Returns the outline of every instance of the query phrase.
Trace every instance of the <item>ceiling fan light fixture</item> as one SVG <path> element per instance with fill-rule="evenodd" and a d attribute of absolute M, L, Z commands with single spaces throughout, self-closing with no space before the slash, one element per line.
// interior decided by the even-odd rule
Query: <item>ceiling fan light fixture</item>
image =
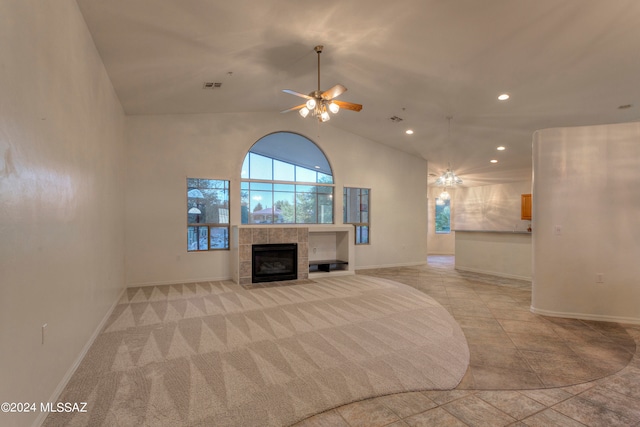
<path fill-rule="evenodd" d="M 342 85 L 337 84 L 325 91 L 320 90 L 320 55 L 324 47 L 318 44 L 314 49 L 317 54 L 318 68 L 318 84 L 317 89 L 307 95 L 302 93 L 284 88 L 283 92 L 306 99 L 305 103 L 280 112 L 285 113 L 297 110 L 302 117 L 306 118 L 311 112 L 311 116 L 316 118 L 321 122 L 327 122 L 330 118 L 329 112 L 336 114 L 342 108 L 358 112 L 362 109 L 362 105 L 344 101 L 333 102 L 333 99 L 339 96 L 348 89 Z"/>
<path fill-rule="evenodd" d="M 313 110 L 316 106 L 316 100 L 312 98 L 306 102 L 306 108 L 309 110 Z"/>

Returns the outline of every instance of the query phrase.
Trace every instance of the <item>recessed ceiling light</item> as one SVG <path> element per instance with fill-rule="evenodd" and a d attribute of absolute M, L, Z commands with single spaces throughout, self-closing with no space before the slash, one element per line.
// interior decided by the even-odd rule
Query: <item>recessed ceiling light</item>
<path fill-rule="evenodd" d="M 497 149 L 499 151 L 503 151 L 507 148 L 503 146 L 502 146 L 498 146 Z"/>
<path fill-rule="evenodd" d="M 406 134 L 411 135 L 415 132 L 414 131 L 410 129 L 409 129 L 405 131 Z"/>
<path fill-rule="evenodd" d="M 507 100 L 510 98 L 510 95 L 505 93 L 506 94 L 502 94 L 498 96 L 498 99 L 502 101 Z"/>
<path fill-rule="evenodd" d="M 498 163 L 498 160 L 494 159 L 490 160 L 490 162 L 496 164 L 494 163 Z"/>

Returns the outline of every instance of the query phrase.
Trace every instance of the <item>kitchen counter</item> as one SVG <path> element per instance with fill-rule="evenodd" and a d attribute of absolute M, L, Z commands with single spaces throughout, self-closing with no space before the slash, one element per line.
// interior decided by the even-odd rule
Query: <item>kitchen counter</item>
<path fill-rule="evenodd" d="M 531 232 L 523 231 L 491 230 L 455 230 L 455 269 L 531 281 L 532 277 L 532 245 Z"/>

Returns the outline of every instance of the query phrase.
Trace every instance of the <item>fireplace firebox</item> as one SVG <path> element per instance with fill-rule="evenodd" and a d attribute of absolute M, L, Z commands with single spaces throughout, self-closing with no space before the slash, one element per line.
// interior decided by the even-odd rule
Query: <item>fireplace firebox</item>
<path fill-rule="evenodd" d="M 291 244 L 266 244 L 252 245 L 252 283 L 264 282 L 292 280 L 297 280 L 297 244 L 293 243 Z"/>

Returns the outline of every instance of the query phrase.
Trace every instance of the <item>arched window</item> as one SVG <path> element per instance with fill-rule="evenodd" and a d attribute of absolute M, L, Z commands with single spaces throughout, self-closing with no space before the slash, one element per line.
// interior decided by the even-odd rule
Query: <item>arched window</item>
<path fill-rule="evenodd" d="M 241 224 L 282 224 L 299 223 L 304 224 L 333 223 L 333 196 L 334 190 L 332 170 L 326 157 L 316 144 L 299 134 L 288 132 L 277 132 L 264 136 L 251 147 L 244 160 L 241 175 Z"/>

